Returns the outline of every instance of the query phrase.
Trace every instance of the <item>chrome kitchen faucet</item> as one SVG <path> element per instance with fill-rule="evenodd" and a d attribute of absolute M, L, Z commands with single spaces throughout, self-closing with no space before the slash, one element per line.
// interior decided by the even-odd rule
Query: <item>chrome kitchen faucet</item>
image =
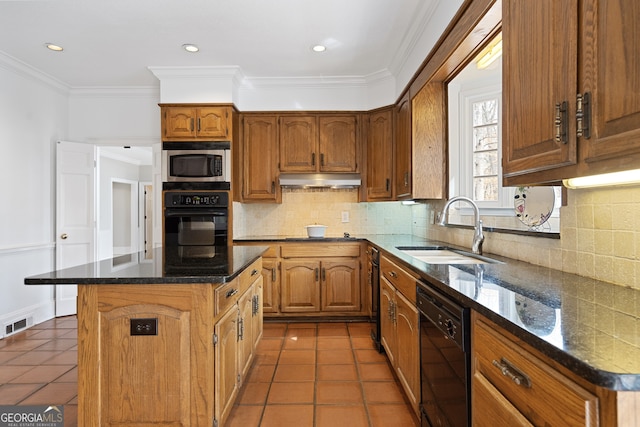
<path fill-rule="evenodd" d="M 474 224 L 475 231 L 472 246 L 472 252 L 475 254 L 482 254 L 482 246 L 484 239 L 482 227 L 482 221 L 480 218 L 479 209 L 476 203 L 470 198 L 462 196 L 457 196 L 448 200 L 440 216 L 439 225 L 444 226 L 446 225 L 447 214 L 451 204 L 458 201 L 464 201 L 468 203 L 473 207 L 474 213 Z"/>

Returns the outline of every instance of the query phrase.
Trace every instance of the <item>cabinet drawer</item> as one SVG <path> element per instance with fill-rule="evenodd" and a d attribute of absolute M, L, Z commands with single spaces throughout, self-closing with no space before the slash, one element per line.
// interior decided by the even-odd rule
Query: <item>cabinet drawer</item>
<path fill-rule="evenodd" d="M 496 331 L 496 326 L 477 318 L 474 322 L 473 338 L 474 354 L 473 362 L 474 380 L 481 375 L 534 425 L 593 426 L 598 425 L 598 398 L 520 346 L 517 342 Z"/>
<path fill-rule="evenodd" d="M 261 274 L 262 264 L 262 259 L 258 259 L 243 271 L 232 281 L 219 286 L 215 289 L 214 316 L 222 314 L 230 307 L 238 301 L 239 297 L 243 295 Z"/>
<path fill-rule="evenodd" d="M 325 257 L 360 257 L 360 244 L 321 243 L 304 243 L 306 244 L 288 245 L 282 245 L 281 251 L 283 258 L 293 258 L 308 257 L 312 258 Z"/>
<path fill-rule="evenodd" d="M 214 316 L 217 316 L 223 313 L 230 307 L 237 302 L 240 295 L 241 295 L 240 288 L 240 281 L 238 277 L 230 282 L 224 284 L 217 287 L 215 290 Z"/>
<path fill-rule="evenodd" d="M 244 270 L 240 274 L 238 278 L 239 282 L 239 295 L 242 295 L 261 274 L 262 266 L 262 259 L 258 259 Z"/>
<path fill-rule="evenodd" d="M 416 287 L 417 278 L 412 275 L 384 256 L 382 256 L 380 262 L 380 270 L 382 275 L 399 291 L 410 301 L 415 305 L 416 303 Z"/>

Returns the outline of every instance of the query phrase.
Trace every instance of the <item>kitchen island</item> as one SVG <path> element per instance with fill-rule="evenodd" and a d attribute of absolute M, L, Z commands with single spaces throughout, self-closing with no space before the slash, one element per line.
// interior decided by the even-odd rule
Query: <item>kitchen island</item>
<path fill-rule="evenodd" d="M 262 333 L 262 297 L 261 257 L 265 247 L 218 247 L 201 257 L 184 257 L 157 248 L 149 257 L 143 253 L 133 254 L 31 277 L 24 279 L 27 285 L 78 284 L 78 423 L 82 426 L 123 425 L 150 425 L 181 426 L 222 425 L 228 415 L 243 379 L 252 361 L 255 349 Z"/>

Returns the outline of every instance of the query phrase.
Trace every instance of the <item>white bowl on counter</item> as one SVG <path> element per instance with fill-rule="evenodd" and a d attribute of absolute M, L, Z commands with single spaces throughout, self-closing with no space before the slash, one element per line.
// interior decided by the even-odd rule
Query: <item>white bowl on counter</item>
<path fill-rule="evenodd" d="M 325 237 L 325 233 L 327 226 L 323 225 L 309 225 L 305 227 L 307 231 L 307 234 L 309 238 L 323 238 Z"/>

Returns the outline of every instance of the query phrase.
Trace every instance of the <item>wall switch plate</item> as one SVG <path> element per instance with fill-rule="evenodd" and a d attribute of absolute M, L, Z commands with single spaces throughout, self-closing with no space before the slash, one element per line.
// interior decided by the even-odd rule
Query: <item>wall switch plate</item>
<path fill-rule="evenodd" d="M 158 318 L 130 318 L 130 336 L 147 335 L 157 335 L 157 330 Z"/>
<path fill-rule="evenodd" d="M 347 211 L 342 211 L 342 216 L 341 214 L 342 222 L 343 223 L 348 223 L 349 221 L 349 212 Z"/>

